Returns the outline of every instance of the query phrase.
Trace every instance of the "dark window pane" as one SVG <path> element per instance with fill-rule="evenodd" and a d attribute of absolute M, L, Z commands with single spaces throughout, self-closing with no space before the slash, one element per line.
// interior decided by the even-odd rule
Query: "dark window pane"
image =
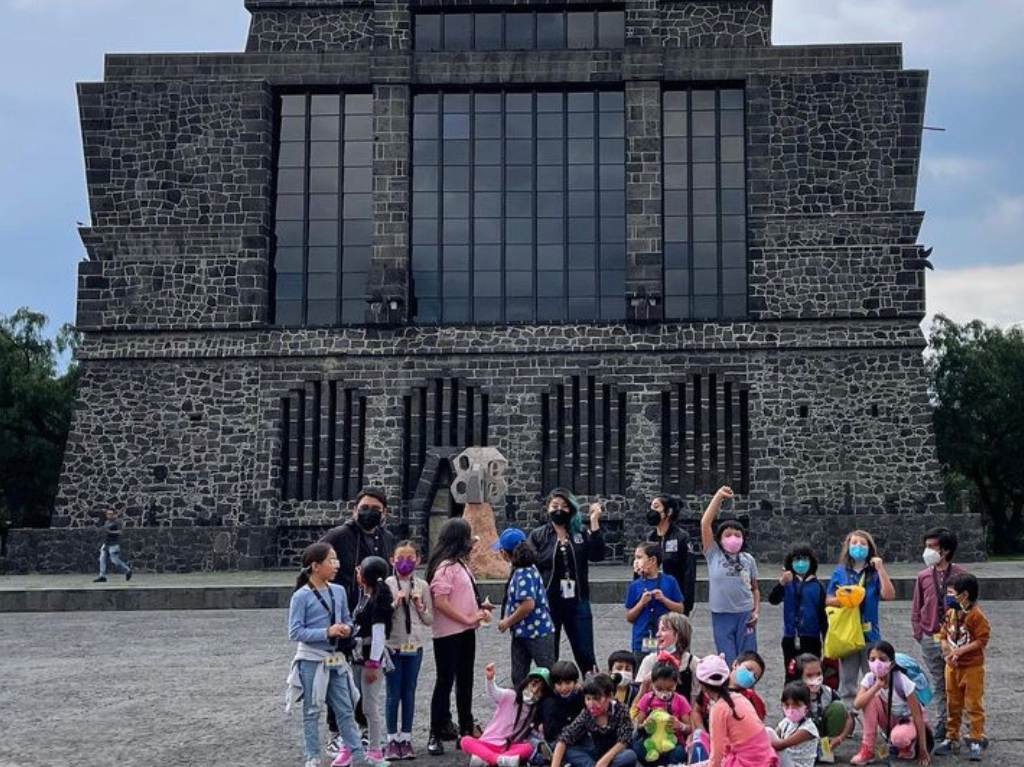
<path fill-rule="evenodd" d="M 743 317 L 747 315 L 747 298 L 745 294 L 742 295 L 727 295 L 723 296 L 723 316 L 730 317 Z"/>
<path fill-rule="evenodd" d="M 308 302 L 307 317 L 307 324 L 311 326 L 321 326 L 332 325 L 337 322 L 337 302 L 334 300 L 327 301 L 319 300 L 311 300 Z"/>
<path fill-rule="evenodd" d="M 721 166 L 721 184 L 723 189 L 743 189 L 745 186 L 745 179 L 744 164 L 740 163 L 723 163 Z"/>
<path fill-rule="evenodd" d="M 543 113 L 561 113 L 564 107 L 564 94 L 559 92 L 543 92 L 536 94 L 537 111 Z"/>
<path fill-rule="evenodd" d="M 473 303 L 473 320 L 480 323 L 497 322 L 501 321 L 501 315 L 502 305 L 500 301 L 493 300 L 492 298 L 487 298 L 483 299 L 476 299 Z"/>
<path fill-rule="evenodd" d="M 497 217 L 501 215 L 501 196 L 499 193 L 487 192 L 485 193 L 477 192 L 474 198 L 474 214 L 478 217 L 484 218 L 491 217 Z"/>
<path fill-rule="evenodd" d="M 716 99 L 714 90 L 694 90 L 691 95 L 691 107 L 695 110 L 714 110 Z"/>
<path fill-rule="evenodd" d="M 599 178 L 601 189 L 623 189 L 625 186 L 625 167 L 622 165 L 601 165 L 599 171 Z"/>
<path fill-rule="evenodd" d="M 537 263 L 538 269 L 550 271 L 563 269 L 565 264 L 565 250 L 563 245 L 542 244 L 537 247 Z"/>
<path fill-rule="evenodd" d="M 449 112 L 447 110 L 443 116 L 443 134 L 445 139 L 468 139 L 470 136 L 469 128 L 470 122 L 468 113 L 454 112 Z"/>
<path fill-rule="evenodd" d="M 616 216 L 620 217 L 626 215 L 625 196 L 625 192 L 608 191 L 606 190 L 601 192 L 600 199 L 600 215 L 605 216 Z"/>
<path fill-rule="evenodd" d="M 537 140 L 537 162 L 541 165 L 560 165 L 564 160 L 564 142 L 560 139 L 556 140 Z"/>
<path fill-rule="evenodd" d="M 464 297 L 469 295 L 469 273 L 460 271 L 456 272 L 449 271 L 444 273 L 443 282 L 443 293 L 445 297 L 452 296 Z"/>
<path fill-rule="evenodd" d="M 742 215 L 738 216 L 722 216 L 722 237 L 723 241 L 745 241 L 746 237 L 746 217 Z"/>
<path fill-rule="evenodd" d="M 340 137 L 340 116 L 334 115 L 312 117 L 310 121 L 310 138 L 314 141 L 337 141 Z"/>
<path fill-rule="evenodd" d="M 338 195 L 334 194 L 316 194 L 309 197 L 309 218 L 321 220 L 338 218 Z M 348 196 L 346 196 L 346 206 L 348 201 Z"/>
<path fill-rule="evenodd" d="M 440 142 L 433 140 L 413 140 L 413 161 L 416 166 L 433 165 L 438 163 L 440 158 Z"/>
<path fill-rule="evenodd" d="M 337 275 L 334 271 L 327 273 L 310 273 L 308 283 L 308 294 L 311 308 L 314 300 L 332 299 L 336 299 L 338 290 Z"/>
<path fill-rule="evenodd" d="M 690 317 L 689 301 L 687 297 L 667 296 L 665 304 L 665 313 L 666 317 L 676 319 L 686 319 Z"/>
<path fill-rule="evenodd" d="M 370 115 L 353 115 L 346 116 L 344 126 L 344 136 L 346 140 L 371 140 L 374 138 L 373 125 L 373 117 Z"/>
<path fill-rule="evenodd" d="M 688 188 L 688 180 L 687 175 L 688 169 L 687 165 L 671 164 L 664 165 L 664 184 L 666 189 L 684 189 Z"/>
<path fill-rule="evenodd" d="M 453 166 L 444 168 L 443 181 L 443 187 L 445 191 L 468 191 L 470 178 L 469 168 L 465 166 Z"/>
<path fill-rule="evenodd" d="M 745 194 L 743 190 L 731 190 L 725 189 L 721 191 L 721 201 L 723 214 L 742 214 L 746 212 L 745 198 Z"/>
<path fill-rule="evenodd" d="M 560 49 L 565 47 L 565 21 L 563 12 L 540 12 L 537 18 L 537 48 L 544 49 Z"/>
<path fill-rule="evenodd" d="M 564 135 L 564 126 L 562 113 L 546 113 L 544 114 L 539 114 L 537 118 L 537 136 L 542 139 L 547 138 L 557 138 Z"/>
<path fill-rule="evenodd" d="M 419 94 L 414 96 L 414 112 L 418 114 L 421 113 L 435 112 L 439 111 L 440 102 L 440 98 L 439 94 Z"/>
<path fill-rule="evenodd" d="M 275 230 L 278 246 L 301 246 L 303 242 L 305 228 L 302 222 L 278 222 Z"/>
<path fill-rule="evenodd" d="M 718 250 L 716 244 L 712 243 L 698 243 L 693 246 L 693 253 L 694 265 L 696 269 L 715 268 L 717 265 Z"/>
<path fill-rule="evenodd" d="M 534 13 L 528 12 L 524 13 L 508 13 L 505 17 L 505 48 L 510 50 L 521 49 L 531 49 L 535 47 L 534 40 Z"/>
<path fill-rule="evenodd" d="M 282 117 L 280 129 L 280 141 L 304 141 L 306 137 L 306 120 L 305 116 L 297 116 L 295 117 Z"/>
<path fill-rule="evenodd" d="M 501 163 L 501 142 L 497 140 L 484 140 L 475 142 L 474 157 L 474 163 L 484 165 L 495 165 Z"/>
<path fill-rule="evenodd" d="M 475 48 L 479 50 L 495 50 L 502 48 L 502 18 L 500 13 L 480 13 L 475 16 Z"/>
<path fill-rule="evenodd" d="M 624 13 L 620 11 L 608 11 L 598 13 L 598 48 L 622 48 L 624 44 Z"/>
<path fill-rule="evenodd" d="M 501 246 L 476 245 L 474 249 L 474 265 L 476 269 L 483 270 L 497 270 L 501 268 Z"/>
<path fill-rule="evenodd" d="M 594 120 L 593 113 L 589 112 L 581 112 L 579 113 L 570 113 L 568 117 L 568 136 L 572 138 L 579 138 L 592 137 L 594 134 Z"/>
<path fill-rule="evenodd" d="M 666 191 L 664 194 L 664 211 L 665 215 L 686 215 L 688 206 L 688 194 L 684 191 Z"/>
<path fill-rule="evenodd" d="M 371 193 L 373 188 L 372 180 L 373 176 L 372 171 L 372 166 L 363 167 L 346 168 L 344 174 L 344 191 L 347 193 Z"/>
<path fill-rule="evenodd" d="M 612 163 L 624 163 L 625 159 L 625 148 L 624 139 L 615 138 L 611 139 L 603 138 L 600 141 L 600 162 L 605 164 Z"/>
<path fill-rule="evenodd" d="M 666 163 L 680 163 L 687 162 L 688 156 L 686 143 L 685 139 L 672 139 L 666 138 L 663 147 L 663 158 Z"/>
<path fill-rule="evenodd" d="M 532 168 L 528 167 L 511 166 L 506 168 L 506 179 L 507 189 L 514 191 L 530 191 L 532 188 Z"/>
<path fill-rule="evenodd" d="M 716 295 L 718 291 L 718 271 L 713 269 L 696 269 L 694 272 L 694 295 Z"/>
<path fill-rule="evenodd" d="M 373 212 L 373 200 L 372 195 L 366 194 L 345 194 L 343 204 L 343 216 L 347 219 L 367 219 L 372 218 Z"/>
<path fill-rule="evenodd" d="M 593 164 L 595 155 L 594 150 L 594 141 L 591 139 L 572 139 L 568 140 L 569 164 Z"/>
<path fill-rule="evenodd" d="M 693 194 L 693 213 L 696 215 L 713 215 L 717 213 L 717 193 L 713 190 L 695 191 Z"/>
<path fill-rule="evenodd" d="M 370 262 L 372 255 L 372 247 L 368 246 L 351 246 L 344 248 L 342 256 L 343 260 L 342 267 L 342 271 L 347 274 L 354 272 L 367 272 L 370 266 Z"/>
<path fill-rule="evenodd" d="M 687 114 L 684 112 L 668 112 L 664 114 L 663 123 L 663 132 L 666 137 L 680 137 L 688 135 L 687 120 Z"/>
<path fill-rule="evenodd" d="M 532 298 L 519 298 L 506 300 L 506 317 L 509 322 L 528 322 L 534 320 L 534 306 Z"/>
<path fill-rule="evenodd" d="M 477 271 L 474 275 L 473 292 L 475 297 L 488 297 L 499 298 L 501 295 L 501 272 L 497 271 Z"/>
<path fill-rule="evenodd" d="M 665 290 L 667 294 L 682 295 L 689 295 L 690 285 L 689 270 L 681 269 L 666 269 L 665 274 Z"/>
<path fill-rule="evenodd" d="M 601 242 L 616 243 L 624 243 L 625 239 L 626 229 L 625 218 L 611 217 L 602 217 L 600 220 L 600 236 Z"/>
<path fill-rule="evenodd" d="M 436 114 L 432 113 L 423 114 L 417 113 L 413 122 L 413 139 L 438 138 L 438 119 Z"/>
<path fill-rule="evenodd" d="M 425 323 L 436 323 L 440 321 L 440 303 L 435 300 L 420 300 L 417 296 L 416 305 L 416 313 L 415 317 L 418 322 Z"/>
<path fill-rule="evenodd" d="M 533 108 L 533 95 L 529 93 L 508 93 L 506 96 L 506 112 L 529 113 Z"/>
<path fill-rule="evenodd" d="M 688 219 L 684 217 L 664 216 L 664 235 L 666 242 L 684 242 L 688 241 Z"/>
<path fill-rule="evenodd" d="M 296 326 L 302 324 L 302 305 L 301 301 L 293 301 L 283 300 L 279 297 L 275 302 L 276 324 L 284 326 Z"/>
<path fill-rule="evenodd" d="M 506 219 L 505 234 L 506 242 L 513 244 L 521 244 L 532 243 L 534 240 L 534 236 L 531 219 L 510 219 Z"/>
<path fill-rule="evenodd" d="M 311 246 L 336 246 L 338 242 L 338 227 L 336 221 L 311 221 L 308 225 L 308 244 Z"/>
<path fill-rule="evenodd" d="M 713 319 L 718 317 L 718 297 L 703 297 L 695 296 L 692 302 L 692 317 L 699 319 Z"/>
<path fill-rule="evenodd" d="M 305 165 L 306 147 L 304 143 L 289 142 L 280 144 L 278 152 L 278 167 L 301 167 Z"/>
<path fill-rule="evenodd" d="M 502 168 L 499 166 L 492 167 L 479 167 L 475 169 L 474 178 L 474 189 L 482 191 L 497 191 L 502 189 Z"/>
<path fill-rule="evenodd" d="M 440 295 L 440 287 L 439 272 L 435 271 L 426 271 L 424 272 L 414 272 L 413 277 L 413 284 L 417 296 L 422 297 L 435 297 Z"/>
<path fill-rule="evenodd" d="M 438 222 L 433 219 L 418 219 L 413 221 L 412 228 L 412 240 L 413 244 L 435 244 L 438 240 Z"/>
<path fill-rule="evenodd" d="M 597 302 L 596 298 L 570 298 L 568 304 L 568 312 L 570 320 L 590 320 L 597 319 Z"/>
<path fill-rule="evenodd" d="M 734 137 L 730 138 L 721 138 L 721 152 L 720 159 L 724 162 L 743 162 L 744 158 L 744 146 L 742 137 Z"/>
<path fill-rule="evenodd" d="M 737 109 L 742 110 L 744 107 L 744 90 L 732 89 L 730 90 L 722 90 L 719 95 L 720 101 L 721 110 L 732 110 Z"/>
<path fill-rule="evenodd" d="M 337 167 L 339 163 L 339 147 L 337 142 L 315 142 L 310 144 L 310 167 Z"/>
<path fill-rule="evenodd" d="M 688 107 L 688 94 L 684 91 L 664 91 L 662 101 L 665 112 L 672 111 L 685 111 Z"/>
<path fill-rule="evenodd" d="M 449 13 L 443 15 L 444 33 L 444 50 L 467 50 L 472 48 L 472 14 Z"/>
<path fill-rule="evenodd" d="M 276 217 L 278 221 L 289 220 L 302 220 L 304 213 L 304 196 L 300 194 L 298 195 L 292 195 L 278 194 L 276 204 Z"/>
<path fill-rule="evenodd" d="M 714 216 L 694 216 L 693 221 L 693 238 L 695 242 L 714 242 L 717 238 L 717 218 Z"/>
<path fill-rule="evenodd" d="M 443 196 L 443 214 L 445 218 L 465 218 L 469 216 L 470 202 L 470 196 L 468 192 L 446 192 Z"/>
<path fill-rule="evenodd" d="M 586 91 L 573 91 L 568 93 L 567 104 L 567 112 L 594 112 L 594 94 Z"/>
<path fill-rule="evenodd" d="M 594 269 L 596 264 L 596 257 L 593 244 L 589 243 L 583 244 L 573 244 L 569 246 L 568 253 L 568 268 L 577 270 L 588 269 Z"/>
<path fill-rule="evenodd" d="M 437 14 L 417 14 L 415 18 L 415 47 L 420 50 L 439 50 L 441 46 L 441 16 Z"/>
<path fill-rule="evenodd" d="M 300 274 L 278 274 L 276 281 L 276 295 L 281 299 L 301 299 L 303 292 L 303 276 Z"/>
<path fill-rule="evenodd" d="M 338 95 L 313 95 L 311 98 L 311 115 L 336 115 L 340 114 L 341 108 L 341 97 Z"/>
<path fill-rule="evenodd" d="M 337 193 L 338 189 L 339 173 L 337 169 L 333 168 L 314 168 L 310 170 L 309 190 L 310 194 Z"/>
<path fill-rule="evenodd" d="M 505 262 L 506 269 L 513 270 L 531 270 L 533 267 L 533 250 L 532 246 L 517 245 L 510 245 L 506 247 Z"/>
<path fill-rule="evenodd" d="M 696 111 L 691 114 L 692 126 L 692 131 L 694 136 L 715 136 L 715 113 L 712 111 Z"/>
<path fill-rule="evenodd" d="M 603 296 L 600 300 L 600 319 L 605 320 L 612 321 L 625 319 L 626 315 L 625 300 L 624 296 Z"/>
<path fill-rule="evenodd" d="M 733 294 L 746 292 L 746 271 L 743 269 L 724 269 L 722 273 L 723 292 Z"/>
<path fill-rule="evenodd" d="M 477 219 L 474 223 L 474 242 L 478 244 L 500 244 L 501 240 L 501 220 L 496 218 L 494 219 Z"/>
<path fill-rule="evenodd" d="M 600 292 L 602 296 L 622 295 L 625 291 L 625 270 L 608 270 L 601 272 L 600 279 Z"/>
<path fill-rule="evenodd" d="M 447 140 L 443 142 L 442 153 L 443 161 L 445 165 L 468 165 L 470 160 L 470 142 L 467 140 Z"/>
<path fill-rule="evenodd" d="M 275 254 L 275 269 L 280 273 L 297 272 L 301 272 L 303 267 L 303 249 L 300 247 L 277 247 Z"/>
<path fill-rule="evenodd" d="M 538 271 L 537 288 L 538 296 L 542 298 L 555 298 L 562 297 L 565 293 L 565 274 L 561 271 Z"/>
<path fill-rule="evenodd" d="M 538 191 L 558 191 L 563 189 L 565 185 L 564 178 L 564 169 L 560 166 L 541 166 L 537 168 L 537 187 Z"/>
<path fill-rule="evenodd" d="M 444 244 L 467 244 L 469 241 L 469 223 L 467 220 L 455 219 L 445 219 L 443 223 L 442 235 Z"/>
<path fill-rule="evenodd" d="M 716 168 L 714 164 L 706 163 L 694 164 L 692 167 L 693 189 L 714 189 L 716 186 Z"/>
<path fill-rule="evenodd" d="M 278 193 L 286 193 L 290 192 L 299 193 L 304 192 L 305 176 L 303 169 L 282 169 L 278 171 L 277 180 L 277 185 Z"/>
<path fill-rule="evenodd" d="M 560 192 L 544 192 L 537 195 L 537 213 L 539 218 L 560 218 L 564 216 L 564 193 Z"/>
<path fill-rule="evenodd" d="M 464 299 L 449 299 L 444 302 L 444 318 L 446 322 L 459 323 L 464 323 L 470 321 L 469 306 L 469 301 Z"/>
<path fill-rule="evenodd" d="M 344 150 L 344 164 L 349 167 L 356 166 L 368 166 L 372 165 L 373 157 L 373 143 L 368 141 L 345 141 Z"/>
<path fill-rule="evenodd" d="M 720 118 L 720 131 L 723 136 L 742 136 L 744 125 L 743 112 L 722 112 Z"/>
<path fill-rule="evenodd" d="M 569 166 L 568 185 L 569 190 L 587 190 L 595 188 L 594 165 L 575 165 Z"/>
<path fill-rule="evenodd" d="M 594 192 L 575 192 L 569 195 L 569 212 L 570 216 L 581 216 L 586 217 L 594 215 L 596 196 Z"/>
<path fill-rule="evenodd" d="M 745 268 L 747 259 L 746 248 L 744 243 L 736 242 L 722 244 L 722 259 L 723 267 L 727 269 L 734 268 Z"/>
<path fill-rule="evenodd" d="M 715 138 L 694 138 L 692 141 L 692 158 L 694 162 L 713 162 L 716 160 L 715 143 Z"/>
<path fill-rule="evenodd" d="M 438 248 L 435 246 L 413 246 L 412 251 L 412 267 L 413 271 L 437 270 L 438 266 Z"/>
<path fill-rule="evenodd" d="M 505 162 L 511 165 L 533 165 L 533 142 L 529 140 L 510 140 L 505 142 Z"/>
<path fill-rule="evenodd" d="M 497 114 L 488 114 L 477 114 L 475 118 L 475 134 L 477 138 L 487 138 L 496 139 L 502 137 L 502 122 L 501 115 Z"/>
<path fill-rule="evenodd" d="M 594 12 L 569 12 L 567 25 L 568 37 L 568 48 L 583 49 L 593 48 L 595 41 Z"/>
<path fill-rule="evenodd" d="M 502 95 L 497 93 L 479 93 L 474 95 L 474 107 L 477 112 L 496 113 L 501 113 Z"/>
<path fill-rule="evenodd" d="M 600 265 L 601 269 L 619 270 L 624 268 L 626 263 L 625 244 L 602 244 L 600 250 Z"/>
<path fill-rule="evenodd" d="M 533 273 L 530 271 L 508 271 L 505 276 L 505 287 L 506 295 L 512 297 L 533 296 Z"/>
<path fill-rule="evenodd" d="M 537 242 L 540 244 L 548 244 L 561 243 L 563 239 L 564 229 L 562 218 L 553 219 L 539 219 L 537 222 Z"/>
<path fill-rule="evenodd" d="M 532 215 L 533 207 L 533 195 L 529 193 L 510 193 L 506 194 L 506 202 L 505 215 L 509 217 L 528 217 Z"/>
<path fill-rule="evenodd" d="M 305 115 L 306 111 L 306 106 L 307 98 L 305 94 L 298 94 L 294 95 L 281 95 L 281 115 L 288 116 Z"/>

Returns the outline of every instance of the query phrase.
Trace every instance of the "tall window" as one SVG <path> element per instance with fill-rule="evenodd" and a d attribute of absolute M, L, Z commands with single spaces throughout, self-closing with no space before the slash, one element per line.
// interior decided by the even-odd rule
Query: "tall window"
<path fill-rule="evenodd" d="M 624 11 L 610 10 L 533 11 L 517 9 L 505 12 L 453 13 L 416 13 L 414 45 L 416 49 L 444 51 L 475 50 L 570 49 L 624 48 Z"/>
<path fill-rule="evenodd" d="M 416 321 L 427 323 L 567 321 L 617 320 L 625 317 L 625 197 L 624 104 L 622 91 L 533 92 L 420 94 L 414 100 L 412 271 Z"/>
<path fill-rule="evenodd" d="M 275 322 L 287 326 L 323 326 L 363 322 L 366 303 L 364 294 L 373 245 L 372 171 L 373 145 L 372 95 L 366 94 L 305 94 L 285 94 L 279 97 L 279 132 L 275 229 Z"/>
<path fill-rule="evenodd" d="M 663 94 L 664 244 L 665 315 L 667 319 L 711 319 L 745 317 L 747 310 L 747 275 L 744 104 L 744 92 L 738 89 L 691 88 L 666 90 Z"/>

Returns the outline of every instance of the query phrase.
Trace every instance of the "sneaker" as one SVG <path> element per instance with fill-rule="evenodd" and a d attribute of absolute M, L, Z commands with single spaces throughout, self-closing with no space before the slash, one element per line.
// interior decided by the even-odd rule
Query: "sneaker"
<path fill-rule="evenodd" d="M 864 765 L 874 763 L 874 751 L 869 747 L 862 745 L 858 751 L 850 760 L 850 765 Z"/>
<path fill-rule="evenodd" d="M 946 756 L 952 754 L 952 748 L 949 739 L 945 739 L 938 742 L 933 749 L 932 754 L 938 756 Z"/>
<path fill-rule="evenodd" d="M 368 761 L 380 762 L 385 761 L 385 758 L 382 749 L 369 749 L 365 751 L 366 757 Z"/>
<path fill-rule="evenodd" d="M 94 584 L 95 583 L 107 582 L 107 578 L 104 576 L 99 576 L 93 579 Z"/>
<path fill-rule="evenodd" d="M 383 759 L 383 755 L 381 751 L 377 749 L 364 752 L 363 758 L 359 764 L 369 767 L 388 767 L 388 762 Z"/>
<path fill-rule="evenodd" d="M 125 573 L 125 578 L 126 582 L 131 580 L 133 573 L 134 572 L 130 569 Z"/>
<path fill-rule="evenodd" d="M 457 741 L 459 738 L 459 733 L 454 724 L 451 720 L 449 720 L 443 724 L 437 733 L 440 740 L 449 741 Z"/>
<path fill-rule="evenodd" d="M 516 755 L 502 755 L 497 758 L 497 767 L 519 767 L 520 763 L 520 758 Z M 471 761 L 471 767 L 481 767 L 478 765 L 472 765 Z"/>
<path fill-rule="evenodd" d="M 982 760 L 982 743 L 974 741 L 969 744 L 969 753 L 968 760 L 974 762 Z"/>
<path fill-rule="evenodd" d="M 403 741 L 399 743 L 400 754 L 399 758 L 403 760 L 408 760 L 415 759 L 416 757 L 411 741 Z"/>
<path fill-rule="evenodd" d="M 401 744 L 396 740 L 389 740 L 384 750 L 384 759 L 389 761 L 402 759 L 402 751 Z"/>
<path fill-rule="evenodd" d="M 331 764 L 331 767 L 349 767 L 352 763 L 352 753 L 348 746 L 343 743 L 341 743 L 336 757 Z"/>
<path fill-rule="evenodd" d="M 435 733 L 431 733 L 428 740 L 427 751 L 432 756 L 438 756 L 444 754 L 444 748 L 441 739 Z"/>
<path fill-rule="evenodd" d="M 320 757 L 309 757 L 304 763 L 304 767 L 321 767 L 322 763 Z"/>
<path fill-rule="evenodd" d="M 471 755 L 469 763 L 469 767 L 487 767 L 487 762 L 480 757 L 475 755 Z M 504 758 L 499 756 L 499 764 L 501 758 Z"/>
<path fill-rule="evenodd" d="M 344 745 L 340 734 L 335 734 L 330 739 L 326 747 L 326 749 L 329 754 L 336 755 Z"/>

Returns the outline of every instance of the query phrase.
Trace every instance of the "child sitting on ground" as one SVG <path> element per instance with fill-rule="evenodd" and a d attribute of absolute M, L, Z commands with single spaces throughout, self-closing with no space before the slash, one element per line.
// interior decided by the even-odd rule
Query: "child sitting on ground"
<path fill-rule="evenodd" d="M 767 715 L 767 711 L 764 701 L 753 689 L 765 672 L 765 663 L 763 659 L 757 652 L 747 651 L 740 654 L 733 663 L 729 681 L 729 690 L 748 700 L 763 723 Z M 698 709 L 706 730 L 710 721 L 708 712 L 709 706 L 707 694 L 701 694 L 698 698 Z"/>
<path fill-rule="evenodd" d="M 554 693 L 543 698 L 537 708 L 536 721 L 540 729 L 542 738 L 538 743 L 538 754 L 543 757 L 545 762 L 551 759 L 554 746 L 565 727 L 573 721 L 583 710 L 583 697 L 579 684 L 580 674 L 575 664 L 570 661 L 557 661 L 551 666 L 549 678 Z"/>
<path fill-rule="evenodd" d="M 772 733 L 773 745 L 780 759 L 780 767 L 813 767 L 817 756 L 818 731 L 810 715 L 810 690 L 801 682 L 791 682 L 785 686 L 781 699 L 784 717 Z"/>
<path fill-rule="evenodd" d="M 586 681 L 583 686 L 585 708 L 573 722 L 562 731 L 553 754 L 551 767 L 561 767 L 566 760 L 573 767 L 595 767 L 599 762 L 602 767 L 630 767 L 636 763 L 636 754 L 628 747 L 634 734 L 627 707 L 614 698 L 615 684 L 607 674 L 597 674 Z"/>
<path fill-rule="evenodd" d="M 632 705 L 637 695 L 638 689 L 636 682 L 636 656 L 628 650 L 619 650 L 612 653 L 608 658 L 608 666 L 609 674 L 616 685 L 614 697 L 628 708 Z"/>
<path fill-rule="evenodd" d="M 633 719 L 638 729 L 638 734 L 632 745 L 640 763 L 650 765 L 681 764 L 686 758 L 685 743 L 687 736 L 699 726 L 699 721 L 689 703 L 676 689 L 678 684 L 678 671 L 673 662 L 660 662 L 655 665 L 651 675 L 651 690 L 637 698 L 632 710 Z M 643 725 L 654 710 L 664 710 L 672 716 L 671 724 L 678 744 L 670 751 L 661 754 L 654 760 L 647 760 L 648 750 L 643 743 L 648 737 Z"/>
<path fill-rule="evenodd" d="M 470 767 L 498 766 L 503 767 L 517 767 L 532 755 L 535 746 L 529 741 L 534 722 L 534 710 L 549 691 L 549 671 L 543 668 L 532 669 L 525 678 L 514 690 L 498 687 L 495 683 L 495 663 L 489 663 L 485 668 L 486 689 L 495 703 L 495 710 L 489 723 L 479 737 L 463 736 L 458 744 L 462 751 L 471 755 Z"/>
<path fill-rule="evenodd" d="M 806 653 L 798 656 L 793 662 L 793 673 L 796 679 L 802 681 L 807 687 L 810 693 L 810 716 L 818 731 L 820 738 L 818 749 L 818 762 L 835 763 L 834 752 L 853 731 L 854 721 L 835 690 L 824 684 L 823 663 L 818 657 Z"/>

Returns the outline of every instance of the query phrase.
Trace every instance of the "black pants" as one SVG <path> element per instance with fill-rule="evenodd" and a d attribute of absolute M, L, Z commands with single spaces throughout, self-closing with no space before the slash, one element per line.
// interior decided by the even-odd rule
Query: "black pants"
<path fill-rule="evenodd" d="M 796 641 L 795 637 L 786 637 L 784 636 L 781 643 L 783 652 L 784 660 L 785 677 L 787 682 L 792 681 L 796 678 L 790 672 L 790 661 L 802 654 L 808 653 L 816 656 L 820 659 L 822 655 L 822 641 L 820 636 L 800 636 L 800 649 L 796 650 Z"/>
<path fill-rule="evenodd" d="M 596 664 L 594 645 L 592 612 L 589 600 L 575 599 L 563 600 L 560 596 L 549 594 L 550 611 L 556 631 L 554 641 L 555 659 L 559 658 L 562 631 L 564 630 L 569 640 L 577 666 L 583 676 L 593 670 Z"/>
<path fill-rule="evenodd" d="M 457 634 L 433 640 L 436 669 L 436 679 L 431 701 L 430 731 L 437 734 L 445 723 L 451 719 L 450 698 L 453 685 L 455 686 L 459 729 L 461 734 L 472 734 L 474 723 L 472 712 L 473 681 L 476 644 L 476 630 L 470 629 Z"/>

